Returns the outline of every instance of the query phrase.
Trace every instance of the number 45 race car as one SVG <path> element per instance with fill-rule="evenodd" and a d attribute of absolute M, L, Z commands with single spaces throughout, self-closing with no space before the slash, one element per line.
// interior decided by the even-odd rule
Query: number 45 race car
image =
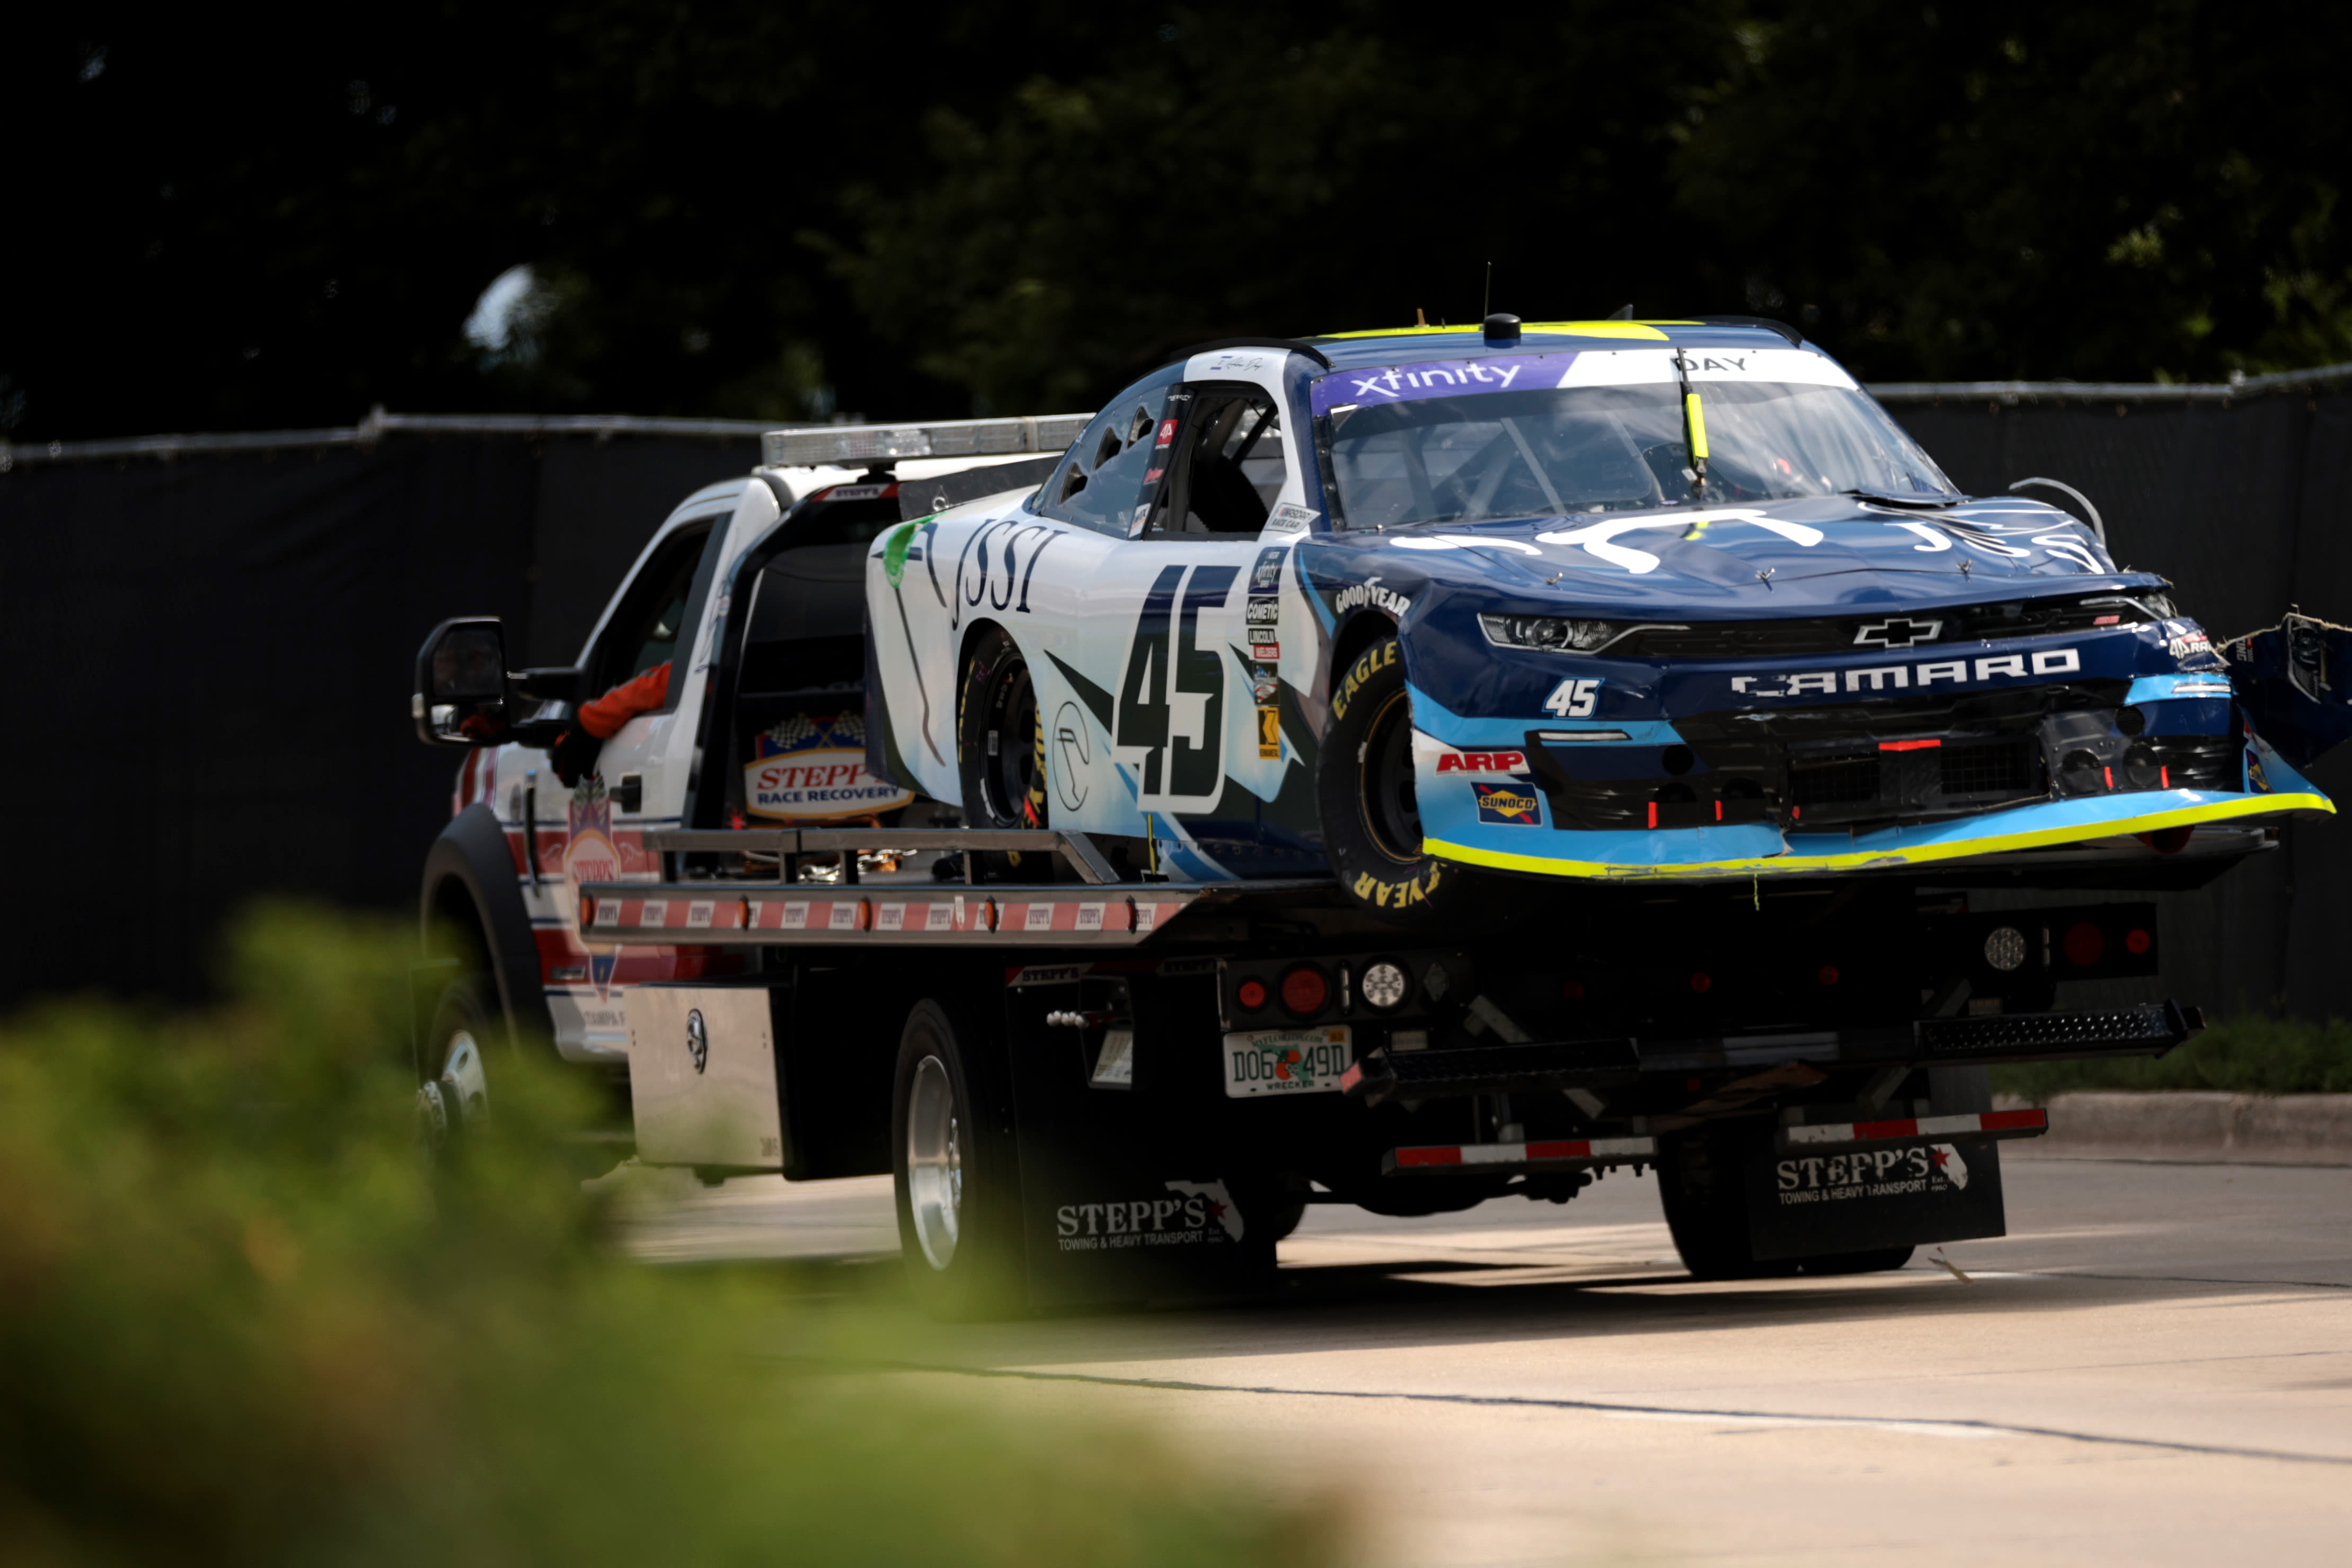
<path fill-rule="evenodd" d="M 1139 381 L 1102 409 L 1041 487 L 945 509 L 886 532 L 867 559 L 869 768 L 990 826 L 1082 829 L 1144 873 L 1197 882 L 1335 873 L 1355 900 L 1391 921 L 1425 925 L 1493 908 L 1505 885 L 1737 882 L 1884 873 L 2074 885 L 2189 886 L 2266 844 L 2265 823 L 2334 808 L 2297 770 L 2352 728 L 2336 671 L 2347 632 L 2297 618 L 2224 648 L 2178 611 L 2163 578 L 2117 568 L 2097 527 L 2029 498 L 1965 497 L 1836 362 L 1785 327 L 1748 320 L 1523 324 L 1497 315 L 1478 329 L 1419 329 L 1210 345 Z"/>

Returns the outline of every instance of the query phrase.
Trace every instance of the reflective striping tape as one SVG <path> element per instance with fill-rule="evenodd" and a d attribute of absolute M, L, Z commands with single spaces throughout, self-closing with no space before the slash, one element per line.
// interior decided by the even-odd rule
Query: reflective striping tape
<path fill-rule="evenodd" d="M 1902 1118 L 1854 1124 L 1825 1124 L 1786 1127 L 1786 1141 L 1792 1146 L 1856 1144 L 1924 1138 L 1949 1139 L 2002 1133 L 2036 1133 L 2047 1131 L 2046 1109 L 2029 1109 L 1918 1118 Z"/>
<path fill-rule="evenodd" d="M 1519 1143 L 1414 1146 L 1395 1149 L 1389 1158 L 1393 1168 L 1439 1168 L 1475 1166 L 1513 1166 L 1566 1162 L 1598 1163 L 1617 1160 L 1646 1160 L 1655 1157 L 1655 1140 L 1646 1136 L 1582 1140 L 1549 1140 Z"/>

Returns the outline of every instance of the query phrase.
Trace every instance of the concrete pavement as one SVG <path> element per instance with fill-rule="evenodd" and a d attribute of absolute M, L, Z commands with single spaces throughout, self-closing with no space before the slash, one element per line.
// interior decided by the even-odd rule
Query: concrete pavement
<path fill-rule="evenodd" d="M 1128 1417 L 1157 1424 L 1264 1489 L 1339 1486 L 1357 1500 L 1368 1561 L 1396 1563 L 1985 1562 L 2336 1563 L 2352 1550 L 2352 1169 L 2011 1159 L 2005 1168 L 2011 1237 L 1942 1249 L 1965 1279 L 1926 1259 L 1894 1275 L 1701 1285 L 1679 1274 L 1650 1182 L 1615 1175 L 1564 1207 L 1508 1199 L 1458 1215 L 1401 1221 L 1319 1207 L 1283 1249 L 1286 1300 L 1273 1305 L 904 1331 L 906 1378 L 1027 1409 Z M 697 1190 L 632 1233 L 646 1257 L 870 1257 L 892 1249 L 887 1180 L 793 1187 L 769 1181 Z"/>

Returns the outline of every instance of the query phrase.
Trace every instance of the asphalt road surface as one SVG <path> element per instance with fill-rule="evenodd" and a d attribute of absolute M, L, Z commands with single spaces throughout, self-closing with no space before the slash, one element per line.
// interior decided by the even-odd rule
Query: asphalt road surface
<path fill-rule="evenodd" d="M 2010 1238 L 1951 1245 L 1895 1274 L 1699 1285 L 1679 1273 L 1650 1181 L 1613 1176 L 1565 1207 L 1505 1199 L 1457 1216 L 1401 1221 L 1319 1207 L 1283 1249 L 1286 1299 L 1279 1304 L 907 1331 L 919 1372 L 886 1374 L 1043 1412 L 1068 1410 L 1157 1424 L 1248 1484 L 1277 1492 L 1339 1484 L 1362 1518 L 1364 1560 L 1379 1563 L 2352 1563 L 2352 1169 L 2011 1159 L 2006 1165 Z M 776 1271 L 812 1301 L 872 1300 L 897 1266 L 887 1179 L 801 1186 L 743 1180 L 706 1194 L 684 1185 L 632 1228 L 632 1246 L 649 1259 L 793 1258 Z"/>

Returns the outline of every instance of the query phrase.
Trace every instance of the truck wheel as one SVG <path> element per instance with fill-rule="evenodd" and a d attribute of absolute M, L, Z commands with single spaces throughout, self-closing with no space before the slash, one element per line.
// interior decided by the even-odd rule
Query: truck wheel
<path fill-rule="evenodd" d="M 1365 649 L 1337 681 L 1318 762 L 1318 807 L 1326 853 L 1341 884 L 1360 905 L 1392 924 L 1426 928 L 1452 925 L 1480 905 L 1492 914 L 1496 883 L 1424 853 L 1412 747 L 1412 716 L 1399 643 L 1387 635 Z"/>
<path fill-rule="evenodd" d="M 1731 1280 L 1786 1276 L 1797 1270 L 1794 1261 L 1758 1261 L 1752 1254 L 1738 1129 L 1718 1125 L 1703 1125 L 1661 1138 L 1658 1173 L 1664 1210 L 1676 1249 L 1689 1273 L 1697 1280 Z"/>
<path fill-rule="evenodd" d="M 419 1137 L 427 1150 L 436 1155 L 486 1123 L 489 1109 L 487 1057 L 505 1038 L 504 1024 L 487 978 L 478 975 L 460 977 L 446 988 L 436 1004 L 426 1037 L 423 1071 L 431 1074 L 419 1086 L 416 1102 Z"/>
<path fill-rule="evenodd" d="M 960 694 L 958 716 L 959 767 L 966 817 L 973 827 L 998 829 L 1044 829 L 1048 823 L 1047 779 L 1044 732 L 1034 683 L 1025 659 L 1012 637 L 993 627 L 982 634 L 971 657 Z"/>
<path fill-rule="evenodd" d="M 1000 1064 L 983 1039 L 934 1000 L 918 1002 L 903 1031 L 895 1077 L 892 1124 L 894 1186 L 898 1227 L 909 1284 L 919 1303 L 936 1317 L 969 1318 L 1005 1313 L 1018 1305 L 1023 1252 L 1014 1141 L 1002 1123 L 995 1082 Z"/>

